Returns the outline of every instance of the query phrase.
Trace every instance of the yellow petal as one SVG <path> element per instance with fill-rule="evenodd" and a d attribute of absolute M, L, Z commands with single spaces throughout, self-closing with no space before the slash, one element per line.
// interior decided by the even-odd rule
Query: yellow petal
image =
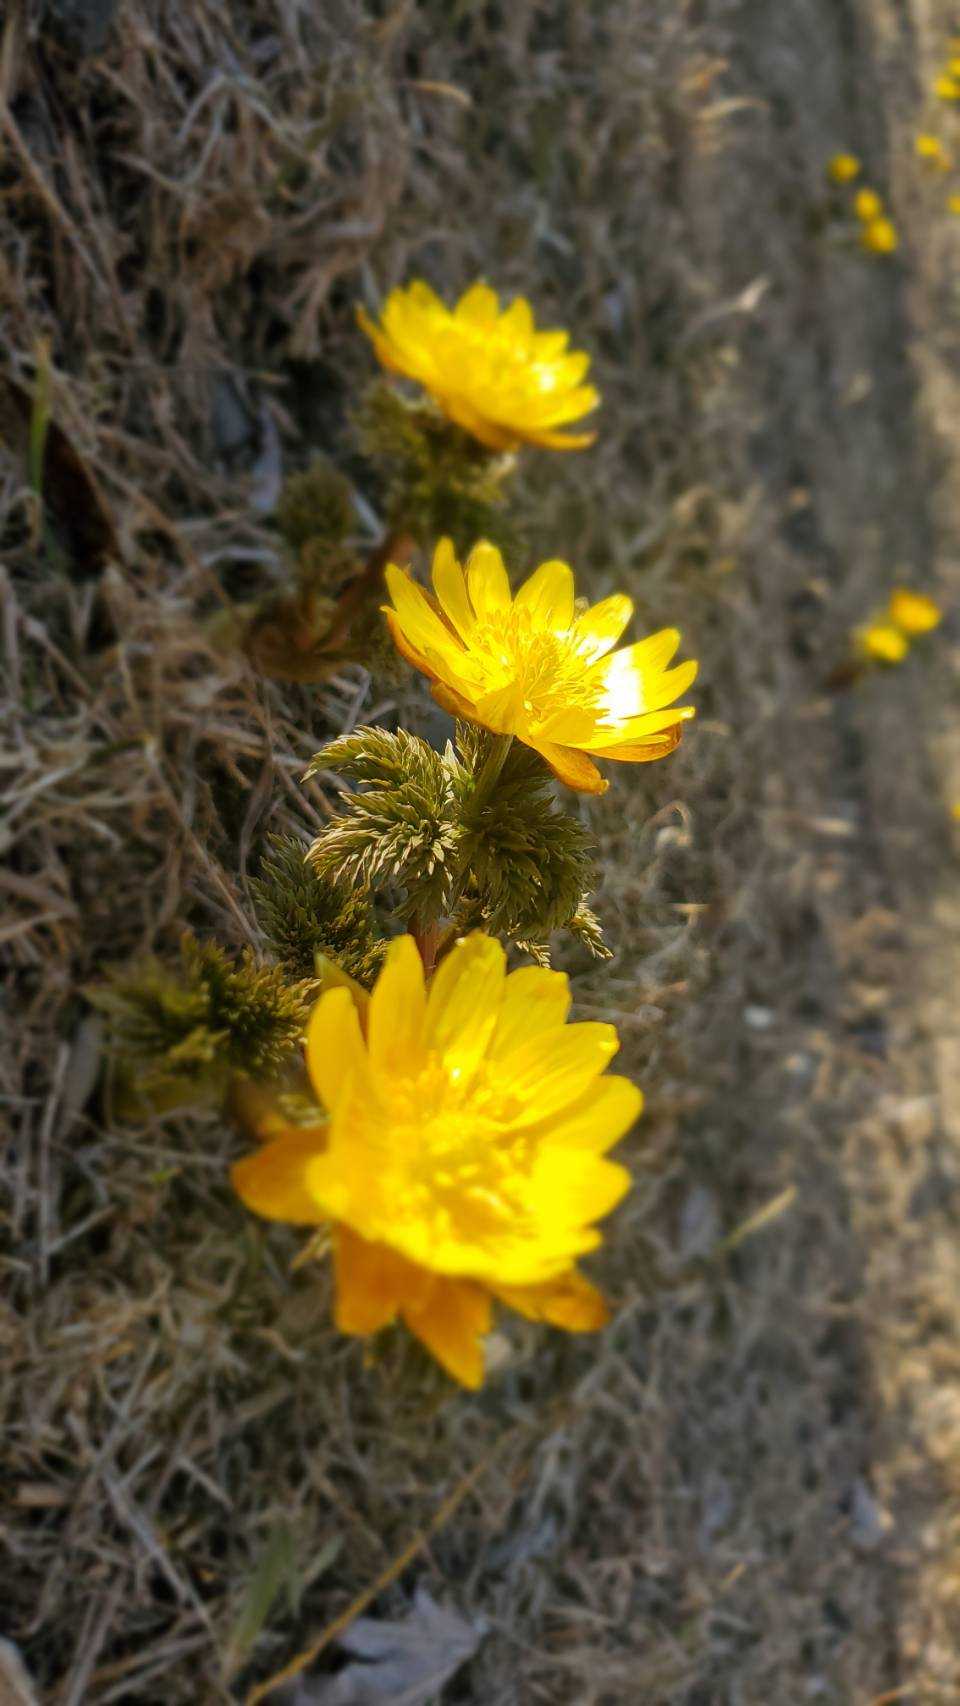
<path fill-rule="evenodd" d="M 646 739 L 612 744 L 608 747 L 594 749 L 597 757 L 622 762 L 653 762 L 670 755 L 680 743 L 682 735 L 682 722 L 678 722 L 661 733 L 652 735 Z"/>
<path fill-rule="evenodd" d="M 543 447 L 566 451 L 589 447 L 596 441 L 597 433 L 567 434 L 549 430 L 531 430 L 524 434 L 526 441 Z"/>
<path fill-rule="evenodd" d="M 422 652 L 435 652 L 441 655 L 462 652 L 462 646 L 433 609 L 425 593 L 409 576 L 405 571 L 389 563 L 384 574 L 400 627 L 406 639 Z"/>
<path fill-rule="evenodd" d="M 445 538 L 436 546 L 432 566 L 432 582 L 441 609 L 464 640 L 468 639 L 476 625 L 473 608 L 468 597 L 464 573 L 455 555 L 452 542 Z"/>
<path fill-rule="evenodd" d="M 430 1275 L 413 1267 L 403 1256 L 383 1245 L 372 1244 L 345 1226 L 338 1226 L 334 1239 L 334 1259 L 336 1294 L 335 1321 L 339 1330 L 345 1333 L 366 1336 L 379 1330 L 394 1320 L 404 1302 L 418 1302 L 425 1298 L 431 1287 Z"/>
<path fill-rule="evenodd" d="M 403 1317 L 410 1329 L 449 1373 L 466 1388 L 476 1389 L 482 1385 L 484 1370 L 482 1339 L 490 1329 L 491 1303 L 488 1293 L 469 1280 L 437 1278 L 425 1303 L 421 1307 L 403 1306 Z"/>
<path fill-rule="evenodd" d="M 623 1076 L 604 1074 L 581 1097 L 562 1113 L 551 1118 L 544 1131 L 542 1141 L 546 1144 L 585 1149 L 595 1154 L 602 1154 L 622 1138 L 640 1115 L 644 1101 L 641 1089 Z"/>
<path fill-rule="evenodd" d="M 500 318 L 499 333 L 510 337 L 520 349 L 527 350 L 532 342 L 533 328 L 533 314 L 529 303 L 524 297 L 518 297 L 505 311 Z"/>
<path fill-rule="evenodd" d="M 587 1227 L 609 1214 L 630 1188 L 631 1176 L 627 1169 L 614 1162 L 594 1156 L 587 1151 L 547 1148 L 540 1150 L 532 1169 L 530 1197 L 541 1223 L 552 1235 L 565 1227 Z"/>
<path fill-rule="evenodd" d="M 534 1035 L 498 1063 L 498 1080 L 521 1102 L 512 1122 L 519 1126 L 544 1120 L 566 1108 L 584 1094 L 593 1080 L 602 1074 L 619 1047 L 616 1029 L 610 1024 L 590 1022 L 563 1026 Z"/>
<path fill-rule="evenodd" d="M 231 1169 L 231 1181 L 234 1189 L 247 1207 L 266 1218 L 298 1225 L 318 1225 L 328 1218 L 308 1186 L 308 1166 L 326 1147 L 326 1127 L 300 1130 L 291 1127 L 285 1135 L 265 1144 L 255 1153 L 235 1163 Z"/>
<path fill-rule="evenodd" d="M 863 648 L 868 655 L 882 662 L 896 663 L 902 661 L 909 649 L 909 640 L 900 629 L 889 624 L 876 622 L 871 624 L 861 631 L 860 640 Z"/>
<path fill-rule="evenodd" d="M 353 1081 L 365 1083 L 368 1076 L 367 1060 L 357 1011 L 349 992 L 342 988 L 335 988 L 322 995 L 312 1010 L 307 1028 L 306 1049 L 307 1067 L 315 1092 L 328 1110 L 333 1112 L 344 1089 Z"/>
<path fill-rule="evenodd" d="M 460 298 L 454 309 L 454 318 L 471 326 L 490 327 L 496 321 L 499 313 L 499 299 L 497 293 L 485 283 L 481 281 L 471 286 Z"/>
<path fill-rule="evenodd" d="M 524 1287 L 495 1286 L 494 1293 L 504 1304 L 531 1320 L 545 1322 L 572 1332 L 591 1332 L 600 1330 L 609 1321 L 609 1309 L 601 1293 L 575 1267 L 565 1274 L 536 1286 Z"/>
<path fill-rule="evenodd" d="M 574 612 L 574 583 L 572 570 L 568 564 L 559 560 L 551 560 L 541 564 L 521 586 L 516 594 L 515 605 L 529 611 L 532 620 L 537 627 L 549 628 L 555 632 L 564 632 L 571 626 Z"/>
<path fill-rule="evenodd" d="M 424 1036 L 425 1045 L 441 1054 L 447 1071 L 457 1078 L 470 1078 L 485 1053 L 499 1015 L 505 976 L 505 954 L 500 944 L 494 939 L 476 932 L 455 944 L 434 974 L 428 995 Z"/>
<path fill-rule="evenodd" d="M 511 601 L 509 581 L 500 551 L 490 543 L 481 540 L 471 551 L 466 564 L 467 586 L 473 608 L 479 618 L 508 607 Z"/>
<path fill-rule="evenodd" d="M 651 700 L 670 660 L 679 646 L 680 635 L 677 629 L 667 629 L 613 653 L 592 666 L 589 677 L 602 687 L 607 714 L 619 718 L 629 717 L 654 708 Z M 659 699 L 659 706 L 666 701 Z"/>
<path fill-rule="evenodd" d="M 530 741 L 530 744 L 539 752 L 559 780 L 577 791 L 595 795 L 604 794 L 608 785 L 594 763 L 584 752 L 545 740 Z"/>
<path fill-rule="evenodd" d="M 633 601 L 624 594 L 615 594 L 587 609 L 574 623 L 574 631 L 579 649 L 589 658 L 595 659 L 605 655 L 621 636 L 632 617 L 634 609 Z"/>
<path fill-rule="evenodd" d="M 905 588 L 897 588 L 891 596 L 888 609 L 890 621 L 906 633 L 912 635 L 928 632 L 937 627 L 942 619 L 942 612 L 933 599 Z"/>
<path fill-rule="evenodd" d="M 412 937 L 405 934 L 391 942 L 370 1000 L 368 1024 L 368 1049 L 370 1065 L 379 1076 L 389 1082 L 399 1076 L 411 1076 L 421 1069 L 424 1057 L 423 1033 L 426 1004 L 422 960 Z"/>
<path fill-rule="evenodd" d="M 510 973 L 506 979 L 500 1015 L 487 1053 L 489 1059 L 503 1059 L 536 1034 L 563 1026 L 572 1003 L 567 975 L 539 967 L 524 967 Z"/>
<path fill-rule="evenodd" d="M 455 718 L 475 722 L 479 721 L 474 703 L 442 682 L 435 680 L 431 687 L 431 693 L 437 704 Z"/>

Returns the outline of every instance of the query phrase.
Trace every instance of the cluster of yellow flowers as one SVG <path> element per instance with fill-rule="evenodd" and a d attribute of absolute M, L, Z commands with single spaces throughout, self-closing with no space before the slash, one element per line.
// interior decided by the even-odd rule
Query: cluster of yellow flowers
<path fill-rule="evenodd" d="M 392 940 L 372 993 L 326 963 L 305 1039 L 306 1066 L 316 1103 L 315 1120 L 294 1123 L 271 1103 L 249 1121 L 262 1146 L 233 1169 L 234 1188 L 249 1207 L 265 1217 L 331 1231 L 339 1329 L 366 1337 L 400 1317 L 451 1375 L 468 1387 L 478 1387 L 494 1298 L 530 1318 L 575 1331 L 597 1330 L 607 1319 L 605 1300 L 575 1264 L 601 1241 L 596 1224 L 624 1197 L 630 1174 L 606 1155 L 641 1112 L 642 1094 L 629 1080 L 605 1072 L 619 1044 L 612 1024 L 567 1022 L 571 999 L 567 976 L 538 965 L 507 971 L 505 949 L 491 936 L 475 930 L 437 954 L 438 919 L 420 919 L 420 929 Z M 513 738 L 537 752 L 563 784 L 590 795 L 605 789 L 597 761 L 651 762 L 672 752 L 695 708 L 676 703 L 697 674 L 694 661 L 670 667 L 681 636 L 672 628 L 614 650 L 634 611 L 630 598 L 618 592 L 589 607 L 576 598 L 572 569 L 561 560 L 546 560 L 513 593 L 501 553 L 480 540 L 461 565 L 446 538 L 433 551 L 431 593 L 398 564 L 388 564 L 386 618 L 398 650 L 430 681 L 435 700 L 456 717 L 490 732 L 501 764 Z M 359 318 L 383 366 L 424 386 L 440 411 L 492 452 L 529 444 L 572 451 L 594 436 L 565 430 L 598 405 L 598 392 L 584 381 L 590 358 L 569 348 L 566 332 L 537 329 L 525 299 L 501 310 L 496 294 L 480 282 L 451 309 L 419 281 L 389 295 L 378 325 L 361 310 Z"/>
<path fill-rule="evenodd" d="M 855 637 L 861 655 L 873 661 L 885 664 L 895 664 L 903 661 L 916 637 L 936 629 L 942 619 L 942 613 L 934 599 L 906 588 L 898 588 L 893 591 L 886 607 L 858 630 Z"/>
<path fill-rule="evenodd" d="M 960 101 L 960 39 L 954 38 L 948 42 L 948 56 L 941 71 L 933 81 L 932 92 L 942 102 L 953 102 Z"/>
<path fill-rule="evenodd" d="M 871 188 L 864 186 L 855 191 L 853 209 L 859 223 L 861 244 L 869 253 L 888 254 L 897 250 L 899 240 L 896 228 L 880 195 Z M 862 172 L 862 165 L 857 157 L 848 153 L 838 153 L 831 158 L 827 168 L 828 177 L 837 185 L 849 185 L 858 180 Z"/>

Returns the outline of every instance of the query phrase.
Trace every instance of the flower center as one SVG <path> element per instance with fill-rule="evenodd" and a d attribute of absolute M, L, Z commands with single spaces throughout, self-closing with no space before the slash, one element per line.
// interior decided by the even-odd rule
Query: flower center
<path fill-rule="evenodd" d="M 437 1056 L 431 1056 L 421 1074 L 392 1084 L 386 1096 L 390 1159 L 396 1169 L 389 1186 L 396 1215 L 429 1222 L 439 1240 L 453 1236 L 475 1241 L 517 1224 L 526 1215 L 522 1205 L 523 1188 L 532 1153 L 532 1142 L 524 1133 L 511 1130 L 511 1117 L 518 1110 L 515 1098 L 490 1081 L 484 1069 L 464 1081 L 448 1070 Z"/>
<path fill-rule="evenodd" d="M 599 710 L 600 687 L 588 678 L 589 663 L 570 629 L 555 631 L 541 627 L 523 606 L 513 605 L 479 620 L 470 640 L 470 649 L 482 667 L 484 690 L 494 693 L 512 685 L 515 690 L 516 710 L 526 724 L 538 725 L 559 711 L 580 710 L 594 715 Z"/>

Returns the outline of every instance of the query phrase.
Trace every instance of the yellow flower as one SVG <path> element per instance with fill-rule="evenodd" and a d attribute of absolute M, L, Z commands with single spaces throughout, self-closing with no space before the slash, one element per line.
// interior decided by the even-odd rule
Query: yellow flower
<path fill-rule="evenodd" d="M 411 936 L 394 939 L 364 1014 L 347 987 L 326 989 L 311 1014 L 306 1040 L 307 1070 L 329 1122 L 310 1130 L 290 1126 L 234 1166 L 232 1183 L 246 1205 L 268 1218 L 306 1226 L 333 1222 L 337 1326 L 348 1334 L 370 1335 L 400 1316 L 450 1373 L 466 1386 L 479 1387 L 483 1376 L 482 1336 L 488 1331 L 493 1297 L 526 1315 L 574 1331 L 596 1331 L 608 1317 L 603 1299 L 574 1263 L 602 1241 L 595 1225 L 620 1201 L 631 1181 L 626 1170 L 604 1156 L 635 1121 L 643 1096 L 629 1080 L 604 1072 L 619 1045 L 613 1025 L 597 1023 L 566 1024 L 571 999 L 565 974 L 528 966 L 506 975 L 504 949 L 493 939 L 477 932 L 455 945 L 426 988 L 420 956 Z"/>
<path fill-rule="evenodd" d="M 860 631 L 858 636 L 861 647 L 867 656 L 884 663 L 898 663 L 905 657 L 909 648 L 909 640 L 901 630 L 889 622 L 878 620 L 867 625 Z"/>
<path fill-rule="evenodd" d="M 897 249 L 899 241 L 895 226 L 888 217 L 882 216 L 865 223 L 861 235 L 861 242 L 868 251 L 879 254 L 889 254 Z"/>
<path fill-rule="evenodd" d="M 960 215 L 960 194 L 954 193 L 949 196 L 947 200 L 947 208 L 950 213 L 954 215 Z"/>
<path fill-rule="evenodd" d="M 905 588 L 896 588 L 891 596 L 888 608 L 889 621 L 908 635 L 917 635 L 931 631 L 939 625 L 942 619 L 942 612 L 934 600 L 927 596 Z"/>
<path fill-rule="evenodd" d="M 944 74 L 937 77 L 933 85 L 933 92 L 940 99 L 946 101 L 954 101 L 960 99 L 960 82 L 954 74 Z M 951 64 L 957 64 L 960 71 L 960 62 L 955 61 Z"/>
<path fill-rule="evenodd" d="M 868 223 L 879 218 L 883 212 L 883 203 L 881 197 L 873 190 L 865 188 L 857 193 L 854 202 L 854 206 L 857 217 L 864 223 Z"/>
<path fill-rule="evenodd" d="M 587 353 L 568 350 L 568 333 L 558 330 L 536 330 L 530 305 L 521 297 L 501 312 L 497 294 L 483 282 L 475 283 L 450 310 L 425 282 L 416 281 L 389 294 L 378 325 L 360 308 L 357 321 L 371 340 L 382 365 L 421 384 L 446 414 L 490 449 L 503 451 L 525 442 L 566 451 L 592 444 L 596 433 L 569 434 L 558 430 L 595 409 L 600 399 L 594 386 L 582 383 L 591 362 Z"/>
<path fill-rule="evenodd" d="M 850 182 L 858 176 L 862 168 L 859 159 L 851 154 L 845 153 L 837 153 L 831 158 L 827 169 L 828 175 L 835 183 L 842 184 Z"/>
<path fill-rule="evenodd" d="M 512 597 L 501 553 L 485 541 L 475 546 L 462 570 L 449 540 L 440 541 L 433 556 L 433 599 L 400 568 L 389 564 L 385 576 L 394 607 L 385 610 L 397 648 L 431 680 L 433 696 L 448 712 L 502 735 L 513 736 L 539 752 L 560 779 L 579 792 L 602 793 L 606 786 L 593 758 L 647 761 L 664 757 L 679 744 L 683 722 L 694 715 L 694 707 L 673 704 L 697 675 L 694 661 L 667 668 L 681 640 L 678 631 L 669 628 L 628 647 L 611 651 L 633 614 L 632 600 L 619 593 L 577 613 L 572 570 L 557 559 L 542 563 Z"/>
<path fill-rule="evenodd" d="M 930 134 L 922 133 L 915 137 L 915 151 L 918 157 L 941 169 L 948 169 L 951 164 L 951 157 L 949 152 L 938 138 Z"/>

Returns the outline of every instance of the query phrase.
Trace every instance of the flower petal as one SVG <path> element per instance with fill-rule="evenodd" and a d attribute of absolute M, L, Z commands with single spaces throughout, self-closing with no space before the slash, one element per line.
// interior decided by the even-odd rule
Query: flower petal
<path fill-rule="evenodd" d="M 590 758 L 580 750 L 543 740 L 528 742 L 540 753 L 559 780 L 577 791 L 597 795 L 604 793 L 609 785 Z"/>
<path fill-rule="evenodd" d="M 682 722 L 678 722 L 670 728 L 645 740 L 618 743 L 594 750 L 597 757 L 624 762 L 651 762 L 664 758 L 674 751 L 679 744 L 682 736 Z"/>
<path fill-rule="evenodd" d="M 588 1150 L 595 1154 L 602 1154 L 622 1138 L 635 1122 L 642 1111 L 644 1100 L 641 1089 L 623 1076 L 605 1074 L 588 1087 L 584 1095 L 573 1103 L 563 1112 L 552 1117 L 544 1130 L 542 1140 L 546 1144 Z"/>
<path fill-rule="evenodd" d="M 332 1113 L 345 1088 L 352 1082 L 367 1083 L 368 1066 L 357 1009 L 348 990 L 335 987 L 322 995 L 312 1010 L 307 1026 L 306 1057 L 309 1075 L 314 1089 L 325 1107 Z"/>
<path fill-rule="evenodd" d="M 389 1083 L 398 1077 L 412 1075 L 420 1070 L 424 1058 L 423 1037 L 426 1002 L 422 961 L 412 936 L 404 935 L 391 941 L 371 997 L 369 1008 L 367 1044 L 370 1064 L 374 1072 Z"/>
<path fill-rule="evenodd" d="M 424 1044 L 441 1055 L 446 1071 L 457 1079 L 467 1079 L 474 1072 L 485 1052 L 499 1016 L 505 977 L 505 955 L 502 946 L 494 939 L 475 932 L 455 944 L 434 974 L 428 995 L 424 1033 Z"/>
<path fill-rule="evenodd" d="M 532 1321 L 542 1321 L 572 1332 L 591 1332 L 600 1330 L 609 1321 L 609 1309 L 601 1293 L 575 1267 L 565 1274 L 536 1286 L 524 1287 L 497 1286 L 493 1288 L 495 1296 L 506 1305 Z"/>
<path fill-rule="evenodd" d="M 393 564 L 388 564 L 385 571 L 386 582 L 400 626 L 407 639 L 421 651 L 434 651 L 442 655 L 453 653 L 462 655 L 463 647 L 451 630 L 444 624 L 432 606 L 424 590 L 402 569 Z"/>
<path fill-rule="evenodd" d="M 590 607 L 582 613 L 574 625 L 574 635 L 579 649 L 592 659 L 596 659 L 606 654 L 621 636 L 632 617 L 634 610 L 633 600 L 622 594 L 615 594 Z"/>
<path fill-rule="evenodd" d="M 473 608 L 479 618 L 508 607 L 511 601 L 509 581 L 500 551 L 490 543 L 481 540 L 471 551 L 466 564 L 466 575 L 468 591 Z"/>
<path fill-rule="evenodd" d="M 618 1050 L 619 1041 L 613 1024 L 590 1022 L 556 1027 L 532 1036 L 518 1048 L 497 1062 L 497 1080 L 520 1104 L 510 1122 L 518 1127 L 533 1124 L 559 1113 L 584 1094 L 593 1080 L 600 1076 Z"/>
<path fill-rule="evenodd" d="M 560 560 L 551 560 L 541 564 L 518 589 L 514 604 L 529 611 L 531 620 L 538 626 L 561 632 L 567 631 L 573 621 L 574 607 L 574 583 L 572 570 L 568 564 Z"/>
<path fill-rule="evenodd" d="M 490 1330 L 491 1302 L 488 1292 L 469 1280 L 438 1278 L 431 1289 L 426 1302 L 418 1307 L 403 1305 L 403 1317 L 410 1329 L 449 1373 L 466 1388 L 476 1389 L 482 1385 L 484 1370 L 482 1339 Z"/>
<path fill-rule="evenodd" d="M 266 1218 L 298 1225 L 318 1225 L 328 1218 L 307 1184 L 308 1165 L 326 1148 L 327 1128 L 323 1127 L 301 1129 L 291 1127 L 285 1135 L 263 1145 L 257 1152 L 238 1161 L 231 1168 L 231 1182 L 235 1191 L 247 1207 Z"/>
<path fill-rule="evenodd" d="M 476 722 L 480 722 L 475 704 L 458 693 L 441 681 L 434 680 L 431 685 L 431 693 L 437 704 L 455 718 Z"/>
<path fill-rule="evenodd" d="M 472 326 L 488 328 L 496 321 L 499 313 L 499 298 L 496 292 L 483 281 L 478 281 L 461 296 L 454 309 L 454 318 Z"/>
<path fill-rule="evenodd" d="M 334 1239 L 334 1260 L 336 1289 L 335 1320 L 338 1329 L 345 1333 L 364 1336 L 374 1333 L 393 1321 L 404 1303 L 416 1303 L 425 1298 L 431 1287 L 431 1277 L 423 1270 L 417 1269 L 398 1253 L 383 1245 L 371 1243 L 342 1224 L 336 1228 Z"/>
<path fill-rule="evenodd" d="M 445 537 L 438 544 L 434 553 L 432 568 L 432 582 L 441 609 L 466 642 L 476 626 L 473 608 L 468 597 L 464 573 L 455 555 L 452 542 Z"/>
<path fill-rule="evenodd" d="M 530 1200 L 538 1219 L 550 1237 L 559 1236 L 565 1228 L 585 1228 L 609 1214 L 630 1188 L 632 1181 L 629 1171 L 620 1164 L 574 1149 L 545 1147 L 537 1154 L 531 1174 Z"/>
<path fill-rule="evenodd" d="M 555 1030 L 565 1023 L 571 1004 L 569 981 L 565 974 L 534 966 L 519 968 L 508 975 L 505 982 L 503 1000 L 497 1025 L 487 1052 L 488 1059 L 501 1059 L 545 1030 Z"/>

